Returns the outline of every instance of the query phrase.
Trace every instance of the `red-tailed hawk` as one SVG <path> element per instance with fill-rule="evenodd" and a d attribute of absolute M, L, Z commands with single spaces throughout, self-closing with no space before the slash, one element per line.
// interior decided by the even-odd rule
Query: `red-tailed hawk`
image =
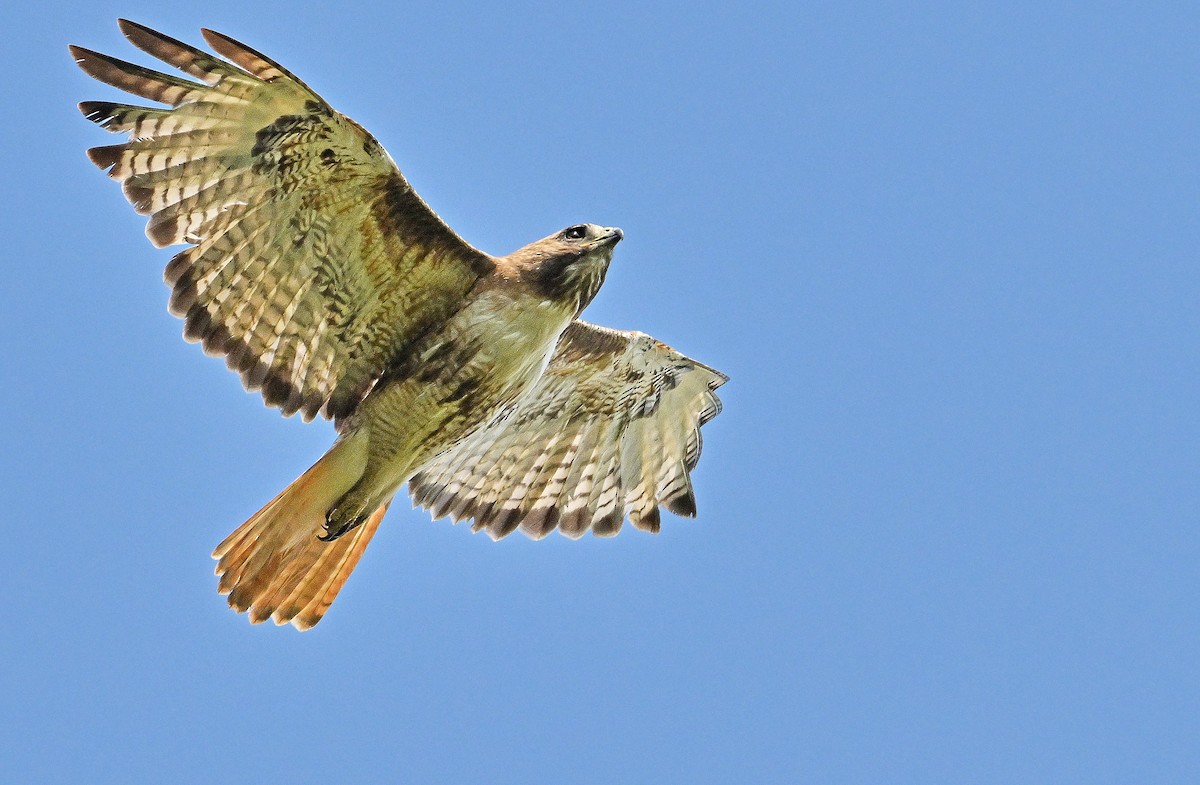
<path fill-rule="evenodd" d="M 602 283 L 621 230 L 589 224 L 575 225 L 501 258 L 468 245 L 420 199 L 376 140 L 271 59 L 221 34 L 202 31 L 217 57 L 123 19 L 120 28 L 132 44 L 194 78 L 159 73 L 79 47 L 69 48 L 81 68 L 96 79 L 167 107 L 89 101 L 79 105 L 85 116 L 111 131 L 130 133 L 129 142 L 88 150 L 89 158 L 117 181 L 137 211 L 151 216 L 146 233 L 156 246 L 188 244 L 165 268 L 172 311 L 186 320 L 185 335 L 240 374 L 245 386 L 288 415 L 332 417 L 340 436 L 323 458 L 215 548 L 220 591 L 237 611 L 306 629 L 318 622 L 355 566 L 398 489 L 408 482 L 415 502 L 499 539 L 518 528 L 535 539 L 557 529 L 569 537 L 616 534 L 627 515 L 635 527 L 658 531 L 660 506 L 689 517 L 697 511 L 689 474 L 700 458 L 700 426 L 721 410 L 714 391 L 727 377 L 640 333 L 614 331 L 577 320 Z"/>

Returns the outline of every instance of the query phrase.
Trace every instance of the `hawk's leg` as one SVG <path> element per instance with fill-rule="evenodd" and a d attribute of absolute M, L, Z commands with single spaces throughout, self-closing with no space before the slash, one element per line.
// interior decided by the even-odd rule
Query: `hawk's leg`
<path fill-rule="evenodd" d="M 372 516 L 377 514 L 381 517 L 396 490 L 394 486 L 381 493 L 376 484 L 366 483 L 361 479 L 347 491 L 325 512 L 324 534 L 318 534 L 318 539 L 327 542 L 331 542 L 356 529 L 371 520 Z"/>
<path fill-rule="evenodd" d="M 324 526 L 325 534 L 318 535 L 318 539 L 325 542 L 332 542 L 361 525 L 369 518 L 369 514 L 361 513 L 351 516 L 344 515 L 340 506 L 336 505 L 327 512 Z"/>

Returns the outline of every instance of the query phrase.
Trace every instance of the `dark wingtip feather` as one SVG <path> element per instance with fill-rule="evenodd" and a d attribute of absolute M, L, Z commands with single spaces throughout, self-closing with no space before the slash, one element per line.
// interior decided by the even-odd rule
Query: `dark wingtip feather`
<path fill-rule="evenodd" d="M 207 28 L 201 28 L 201 34 L 211 47 L 218 53 L 252 74 L 266 81 L 282 76 L 295 79 L 286 69 L 260 52 L 226 35 Z"/>
<path fill-rule="evenodd" d="M 256 355 L 251 352 L 250 356 L 254 363 L 252 367 L 248 369 L 244 378 L 244 382 L 248 389 L 258 389 L 265 381 L 270 371 L 270 366 L 265 363 L 259 361 Z"/>
<path fill-rule="evenodd" d="M 198 291 L 189 278 L 183 278 L 174 287 L 168 302 L 168 312 L 177 317 L 187 317 L 191 310 L 196 304 Z"/>
<path fill-rule="evenodd" d="M 521 519 L 521 511 L 514 507 L 505 507 L 490 521 L 487 527 L 488 534 L 494 540 L 498 540 L 507 536 L 517 529 Z"/>
<path fill-rule="evenodd" d="M 290 394 L 290 386 L 286 379 L 271 373 L 263 384 L 262 393 L 263 397 L 267 404 L 271 406 L 282 406 L 287 400 Z"/>
<path fill-rule="evenodd" d="M 174 286 L 178 283 L 191 266 L 191 248 L 177 254 L 172 258 L 164 270 L 164 280 L 167 285 Z M 188 285 L 192 285 L 189 280 Z"/>
<path fill-rule="evenodd" d="M 300 389 L 289 383 L 289 391 L 286 399 L 280 409 L 285 417 L 290 417 L 296 414 L 300 409 L 303 402 L 303 395 Z"/>
<path fill-rule="evenodd" d="M 161 39 L 182 45 L 180 42 L 146 26 L 125 18 L 117 18 L 118 27 L 122 34 L 135 45 L 139 45 L 135 39 L 142 38 L 146 38 L 152 40 L 157 40 Z"/>
<path fill-rule="evenodd" d="M 658 506 L 654 506 L 645 515 L 638 517 L 631 516 L 630 520 L 636 528 L 651 533 L 659 533 L 661 526 L 661 517 Z"/>
<path fill-rule="evenodd" d="M 120 30 L 127 40 L 136 47 L 173 65 L 178 65 L 173 60 L 163 56 L 165 47 L 168 53 L 171 50 L 196 51 L 191 47 L 175 39 L 141 24 L 120 17 L 117 21 Z"/>
<path fill-rule="evenodd" d="M 434 505 L 435 498 L 428 487 L 423 487 L 419 491 L 414 491 L 413 497 L 415 503 L 425 508 L 431 514 L 431 520 L 437 520 L 444 516 L 444 511 Z"/>
<path fill-rule="evenodd" d="M 195 302 L 188 311 L 185 317 L 184 337 L 187 342 L 194 343 L 200 340 L 208 330 L 211 324 L 211 316 L 201 304 Z"/>
<path fill-rule="evenodd" d="M 242 372 L 249 368 L 250 361 L 249 356 L 249 348 L 244 341 L 237 341 L 229 350 L 226 356 L 226 364 L 228 368 L 242 375 Z"/>
<path fill-rule="evenodd" d="M 106 121 L 114 115 L 118 104 L 107 101 L 83 101 L 77 105 L 80 112 L 89 120 L 101 125 L 102 127 L 106 125 Z"/>
<path fill-rule="evenodd" d="M 566 536 L 572 539 L 578 539 L 586 532 L 588 523 L 588 513 L 587 509 L 581 507 L 567 513 L 565 517 L 562 517 L 559 523 L 559 531 Z"/>
<path fill-rule="evenodd" d="M 226 47 L 234 47 L 241 50 L 249 50 L 249 47 L 224 34 L 210 28 L 202 27 L 200 30 L 201 34 L 206 41 L 215 48 L 219 45 Z"/>
<path fill-rule="evenodd" d="M 213 356 L 222 356 L 226 350 L 227 345 L 231 338 L 229 331 L 223 324 L 216 323 L 214 328 L 202 338 L 202 348 L 206 355 Z"/>
<path fill-rule="evenodd" d="M 77 64 L 82 68 L 82 63 L 91 56 L 99 54 L 91 50 L 69 43 L 68 48 L 69 52 Z"/>
<path fill-rule="evenodd" d="M 432 517 L 435 520 L 445 517 L 449 513 L 450 509 L 458 499 L 454 494 L 444 493 L 444 487 L 440 485 L 425 488 L 425 500 L 423 504 L 430 509 Z"/>
<path fill-rule="evenodd" d="M 618 509 L 594 522 L 592 526 L 593 535 L 599 537 L 612 537 L 618 534 L 622 526 L 624 515 L 622 510 Z"/>
<path fill-rule="evenodd" d="M 494 503 L 488 502 L 477 505 L 473 519 L 472 530 L 476 531 L 489 525 L 495 507 Z"/>
<path fill-rule="evenodd" d="M 94 165 L 104 170 L 109 170 L 117 164 L 127 149 L 127 144 L 119 144 L 115 145 L 100 146 L 91 148 L 85 152 Z"/>
<path fill-rule="evenodd" d="M 311 422 L 316 416 L 320 408 L 321 401 L 310 396 L 302 404 L 299 410 L 301 421 L 305 423 Z"/>
<path fill-rule="evenodd" d="M 151 203 L 154 192 L 152 187 L 141 186 L 134 184 L 132 180 L 126 180 L 123 185 L 122 189 L 127 199 L 131 204 L 136 212 L 143 215 L 151 213 Z"/>
<path fill-rule="evenodd" d="M 148 238 L 156 248 L 163 248 L 181 242 L 179 238 L 179 216 L 169 212 L 162 212 L 155 215 L 148 223 L 145 231 Z"/>
<path fill-rule="evenodd" d="M 534 509 L 522 520 L 520 525 L 521 531 L 533 539 L 542 539 L 557 527 L 561 512 L 557 506 L 552 506 Z"/>
<path fill-rule="evenodd" d="M 183 42 L 140 24 L 124 19 L 118 19 L 118 25 L 125 37 L 137 48 L 189 74 L 212 84 L 223 75 L 234 72 L 233 68 L 202 51 Z"/>
<path fill-rule="evenodd" d="M 695 496 L 693 490 L 688 490 L 687 492 L 663 502 L 667 509 L 674 514 L 684 517 L 689 517 L 694 518 L 697 514 L 697 509 Z"/>
<path fill-rule="evenodd" d="M 81 47 L 71 45 L 69 49 L 77 64 L 83 71 L 99 81 L 141 97 L 175 106 L 203 85 L 178 77 L 149 69 Z"/>
<path fill-rule="evenodd" d="M 123 83 L 131 70 L 147 71 L 141 67 L 81 46 L 69 45 L 70 52 L 75 58 L 76 63 L 84 72 L 102 82 L 121 89 L 126 89 Z"/>

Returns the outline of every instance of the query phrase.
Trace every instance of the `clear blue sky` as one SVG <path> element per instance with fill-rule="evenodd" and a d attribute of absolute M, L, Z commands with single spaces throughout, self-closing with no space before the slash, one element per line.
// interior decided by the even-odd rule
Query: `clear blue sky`
<path fill-rule="evenodd" d="M 1200 414 L 1200 101 L 1200 13 L 1194 3 L 832 4 L 749 8 L 547 4 L 498 9 L 423 3 L 370 11 L 319 4 L 104 2 L 74 8 L 51 2 L 16 4 L 6 14 L 3 204 L 4 282 L 0 288 L 6 596 L 0 629 L 0 779 L 23 783 L 400 782 L 493 783 L 1103 783 L 1200 781 Z M 473 244 L 501 254 L 578 220 L 621 226 L 627 235 L 589 319 L 648 332 L 731 374 L 696 477 L 700 519 L 666 519 L 659 537 L 628 530 L 614 540 L 491 541 L 397 504 L 330 615 L 313 633 L 246 624 L 216 595 L 209 550 L 329 446 L 331 427 L 279 418 L 218 362 L 182 341 L 159 276 L 171 252 L 153 250 L 119 191 L 85 160 L 84 148 L 117 141 L 78 116 L 76 101 L 116 97 L 71 65 L 67 42 L 133 58 L 114 23 L 124 15 L 193 42 L 207 25 L 268 52 L 379 137 L 423 196 Z"/>

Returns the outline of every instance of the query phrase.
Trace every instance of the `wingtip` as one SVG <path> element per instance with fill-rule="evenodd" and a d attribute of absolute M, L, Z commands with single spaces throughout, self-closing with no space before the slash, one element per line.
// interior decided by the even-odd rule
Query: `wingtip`
<path fill-rule="evenodd" d="M 237 43 L 228 36 L 210 28 L 202 27 L 200 33 L 207 43 L 215 48 L 222 43 Z"/>
<path fill-rule="evenodd" d="M 68 49 L 76 64 L 82 67 L 82 63 L 91 58 L 98 56 L 97 52 L 75 44 L 68 44 Z"/>
<path fill-rule="evenodd" d="M 114 145 L 100 146 L 87 149 L 86 153 L 89 159 L 94 165 L 103 170 L 109 170 L 119 162 L 121 157 L 127 145 L 121 144 Z"/>
<path fill-rule="evenodd" d="M 658 506 L 655 505 L 642 515 L 630 514 L 629 518 L 631 523 L 637 528 L 648 533 L 656 534 L 660 532 L 661 528 L 661 515 Z"/>
<path fill-rule="evenodd" d="M 209 46 L 221 55 L 236 63 L 245 69 L 249 63 L 238 62 L 249 56 L 259 60 L 266 60 L 261 54 L 232 37 L 210 28 L 201 28 L 200 33 Z"/>
<path fill-rule="evenodd" d="M 674 514 L 682 517 L 691 518 L 697 517 L 697 507 L 695 495 L 693 490 L 690 489 L 685 493 L 665 501 L 664 503 L 668 510 Z"/>
<path fill-rule="evenodd" d="M 201 35 L 214 51 L 245 71 L 262 80 L 270 82 L 278 78 L 287 78 L 302 86 L 304 85 L 281 65 L 261 52 L 229 36 L 209 28 L 201 28 Z"/>
<path fill-rule="evenodd" d="M 154 39 L 159 39 L 163 38 L 163 34 L 144 25 L 124 18 L 118 18 L 117 22 L 118 27 L 122 34 L 136 46 L 139 39 L 143 40 L 147 37 Z"/>
<path fill-rule="evenodd" d="M 70 44 L 68 48 L 78 66 L 89 75 L 104 83 L 132 92 L 121 82 L 114 82 L 114 71 L 118 72 L 119 76 L 128 76 L 128 69 L 135 69 L 139 67 L 108 55 L 78 45 Z"/>
<path fill-rule="evenodd" d="M 109 101 L 88 100 L 77 103 L 77 108 L 85 118 L 107 129 L 109 122 L 118 112 L 120 105 Z"/>
<path fill-rule="evenodd" d="M 128 34 L 130 30 L 152 33 L 158 32 L 151 28 L 138 22 L 133 21 L 127 18 L 121 17 L 117 19 L 118 27 L 123 33 Z"/>

